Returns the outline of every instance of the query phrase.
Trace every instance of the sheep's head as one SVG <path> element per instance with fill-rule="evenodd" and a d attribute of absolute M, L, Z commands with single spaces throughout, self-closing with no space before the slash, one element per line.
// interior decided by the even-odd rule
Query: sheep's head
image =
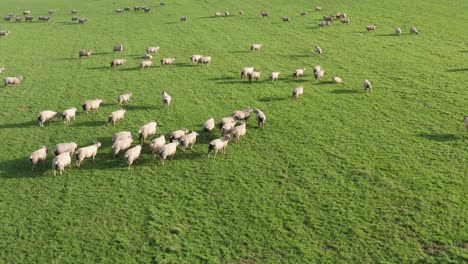
<path fill-rule="evenodd" d="M 45 147 L 45 152 L 48 153 L 49 152 L 49 148 L 47 146 L 43 146 L 44 149 Z"/>
<path fill-rule="evenodd" d="M 181 130 L 186 134 L 190 131 L 186 128 L 182 128 Z"/>

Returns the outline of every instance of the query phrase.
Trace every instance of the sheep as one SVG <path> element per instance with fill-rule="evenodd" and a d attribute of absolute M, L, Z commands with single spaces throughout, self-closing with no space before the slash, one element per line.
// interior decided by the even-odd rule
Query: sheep
<path fill-rule="evenodd" d="M 316 6 L 315 9 L 317 11 L 321 11 L 322 9 L 322 7 L 320 6 Z"/>
<path fill-rule="evenodd" d="M 199 59 L 203 57 L 204 56 L 200 55 L 195 54 L 190 57 L 191 64 L 192 64 L 199 61 Z"/>
<path fill-rule="evenodd" d="M 153 56 L 150 54 L 146 54 L 141 57 L 143 59 L 153 59 Z"/>
<path fill-rule="evenodd" d="M 297 69 L 293 71 L 293 79 L 296 79 L 300 77 L 304 76 L 304 75 L 306 68 L 301 68 L 303 69 Z"/>
<path fill-rule="evenodd" d="M 468 132 L 468 116 L 465 116 L 464 119 L 465 126 Z"/>
<path fill-rule="evenodd" d="M 331 25 L 331 21 L 322 21 L 317 24 L 321 27 L 330 26 Z"/>
<path fill-rule="evenodd" d="M 198 64 L 210 64 L 211 62 L 211 56 L 203 56 L 198 59 Z"/>
<path fill-rule="evenodd" d="M 315 51 L 317 54 L 317 55 L 321 55 L 323 52 L 322 48 L 318 46 L 316 46 Z"/>
<path fill-rule="evenodd" d="M 165 145 L 165 138 L 164 134 L 161 134 L 160 136 L 152 140 L 149 147 L 150 147 L 151 152 L 155 157 L 158 152 L 159 154 L 159 150 Z"/>
<path fill-rule="evenodd" d="M 221 17 L 221 12 L 215 12 L 215 17 Z"/>
<path fill-rule="evenodd" d="M 134 11 L 140 11 L 141 9 L 141 7 L 139 6 L 134 6 Z"/>
<path fill-rule="evenodd" d="M 94 144 L 86 147 L 83 147 L 77 150 L 75 155 L 76 157 L 76 165 L 79 169 L 82 161 L 86 158 L 92 158 L 94 163 L 95 159 L 96 154 L 97 155 L 98 148 L 101 147 L 101 143 L 99 141 L 95 141 Z"/>
<path fill-rule="evenodd" d="M 29 22 L 27 21 L 32 22 L 34 18 L 33 16 L 32 16 L 26 16 L 25 19 L 26 22 Z"/>
<path fill-rule="evenodd" d="M 184 21 L 183 22 L 187 21 L 187 16 L 181 16 L 180 21 Z"/>
<path fill-rule="evenodd" d="M 259 127 L 264 127 L 266 120 L 266 115 L 259 109 L 255 109 L 254 111 L 256 114 L 256 120 Z"/>
<path fill-rule="evenodd" d="M 113 52 L 121 52 L 125 49 L 124 48 L 122 44 L 120 44 L 113 47 Z"/>
<path fill-rule="evenodd" d="M 227 134 L 230 134 L 232 130 L 235 126 L 235 124 L 236 122 L 232 123 L 227 123 L 222 126 L 220 130 L 221 130 L 220 133 L 221 131 L 221 136 L 223 136 Z"/>
<path fill-rule="evenodd" d="M 336 16 L 336 19 L 346 18 L 343 16 L 346 14 L 342 13 L 336 13 L 335 18 Z"/>
<path fill-rule="evenodd" d="M 22 17 L 16 17 L 15 22 L 22 22 L 24 18 Z"/>
<path fill-rule="evenodd" d="M 363 84 L 363 87 L 366 92 L 368 91 L 372 91 L 372 86 L 369 80 L 366 79 Z"/>
<path fill-rule="evenodd" d="M 43 146 L 43 147 L 31 153 L 29 159 L 32 165 L 32 172 L 37 165 L 39 161 L 40 162 L 44 163 L 45 159 L 46 160 L 49 149 L 47 146 Z"/>
<path fill-rule="evenodd" d="M 147 7 L 143 7 L 143 11 L 146 13 L 149 13 L 151 9 L 152 8 Z"/>
<path fill-rule="evenodd" d="M 78 21 L 79 24 L 84 24 L 88 22 L 88 18 L 79 18 Z"/>
<path fill-rule="evenodd" d="M 321 67 L 322 66 L 318 65 L 313 68 L 313 71 L 314 75 L 317 71 L 321 70 Z"/>
<path fill-rule="evenodd" d="M 191 150 L 196 142 L 196 137 L 200 135 L 197 132 L 193 131 L 192 132 L 192 133 L 187 134 L 180 138 L 180 141 L 181 147 L 184 153 L 186 152 L 186 149 L 189 145 Z"/>
<path fill-rule="evenodd" d="M 12 21 L 10 20 L 14 17 L 10 16 L 5 16 L 4 19 L 4 21 Z"/>
<path fill-rule="evenodd" d="M 418 29 L 417 31 L 416 27 L 411 27 L 410 29 L 410 33 L 413 34 L 418 34 Z"/>
<path fill-rule="evenodd" d="M 233 121 L 242 120 L 243 120 L 247 122 L 250 116 L 253 111 L 253 109 L 249 106 L 248 108 L 244 110 L 240 110 L 234 111 L 231 115 L 235 120 Z"/>
<path fill-rule="evenodd" d="M 12 17 L 16 17 L 16 13 L 9 13 L 8 16 Z"/>
<path fill-rule="evenodd" d="M 341 18 L 341 23 L 344 24 L 349 24 L 350 23 L 350 19 L 348 18 L 343 18 L 342 20 Z"/>
<path fill-rule="evenodd" d="M 115 10 L 116 14 L 122 14 L 123 13 L 123 9 L 119 9 L 121 8 Z"/>
<path fill-rule="evenodd" d="M 4 85 L 5 87 L 10 84 L 13 85 L 19 85 L 23 79 L 23 77 L 19 75 L 15 77 L 6 77 L 3 79 Z"/>
<path fill-rule="evenodd" d="M 240 9 L 239 8 L 238 12 L 240 16 L 244 14 L 244 11 Z"/>
<path fill-rule="evenodd" d="M 261 44 L 252 44 L 251 47 L 251 51 L 260 50 L 261 49 L 263 45 Z"/>
<path fill-rule="evenodd" d="M 293 99 L 297 99 L 301 96 L 303 95 L 304 87 L 302 86 L 298 87 L 297 87 L 292 90 L 292 95 Z"/>
<path fill-rule="evenodd" d="M 249 82 L 253 81 L 252 80 L 252 79 L 256 79 L 258 81 L 261 75 L 261 71 L 254 71 L 252 72 L 251 72 L 248 74 Z"/>
<path fill-rule="evenodd" d="M 74 107 L 67 109 L 62 112 L 62 114 L 63 122 L 68 125 L 71 119 L 75 120 L 76 113 L 77 109 Z"/>
<path fill-rule="evenodd" d="M 49 15 L 57 13 L 56 12 L 56 10 L 48 10 L 48 13 Z"/>
<path fill-rule="evenodd" d="M 129 7 L 124 7 L 124 9 L 123 7 L 124 11 L 130 11 L 132 9 Z"/>
<path fill-rule="evenodd" d="M 112 137 L 112 142 L 114 142 L 125 139 L 132 139 L 132 135 L 130 131 L 120 131 L 122 132 L 115 133 Z"/>
<path fill-rule="evenodd" d="M 221 118 L 221 120 L 218 125 L 219 125 L 219 129 L 221 130 L 224 125 L 230 123 L 235 124 L 237 120 L 237 117 L 235 116 L 228 116 L 230 117 Z"/>
<path fill-rule="evenodd" d="M 130 171 L 131 166 L 139 157 L 141 152 L 142 146 L 140 145 L 136 145 L 136 146 L 126 151 L 124 155 L 124 158 L 128 164 L 128 168 Z"/>
<path fill-rule="evenodd" d="M 277 81 L 279 77 L 280 72 L 272 72 L 270 75 L 270 81 Z"/>
<path fill-rule="evenodd" d="M 168 65 L 173 64 L 173 63 L 175 60 L 175 58 L 162 58 L 160 61 L 162 66 L 163 65 Z"/>
<path fill-rule="evenodd" d="M 151 135 L 155 134 L 157 129 L 157 122 L 156 120 L 152 120 L 152 121 L 145 125 L 141 127 L 138 131 L 139 139 L 142 145 L 144 143 L 145 139 L 149 137 Z"/>
<path fill-rule="evenodd" d="M 342 79 L 340 77 L 336 76 L 332 77 L 332 82 L 337 83 L 335 84 L 339 84 L 343 83 Z"/>
<path fill-rule="evenodd" d="M 262 11 L 261 14 L 262 17 L 269 17 L 269 13 L 264 11 Z"/>
<path fill-rule="evenodd" d="M 282 21 L 285 22 L 291 22 L 291 18 L 289 17 L 281 17 Z"/>
<path fill-rule="evenodd" d="M 80 13 L 79 12 L 79 10 L 74 9 L 70 11 L 72 12 L 71 13 L 72 15 Z"/>
<path fill-rule="evenodd" d="M 177 147 L 179 145 L 179 141 L 176 141 L 166 144 L 159 149 L 159 154 L 162 166 L 164 166 L 164 161 L 165 161 L 167 157 L 171 157 L 171 160 L 173 160 L 173 158 L 176 153 Z"/>
<path fill-rule="evenodd" d="M 27 15 L 31 14 L 31 11 L 29 10 L 24 10 L 23 13 L 23 15 Z"/>
<path fill-rule="evenodd" d="M 366 27 L 367 31 L 375 31 L 376 30 L 376 26 L 374 25 L 367 25 Z"/>
<path fill-rule="evenodd" d="M 139 65 L 140 69 L 143 70 L 144 68 L 148 68 L 149 69 L 153 64 L 153 62 L 151 61 L 142 61 Z"/>
<path fill-rule="evenodd" d="M 113 151 L 113 159 L 115 158 L 118 153 L 122 150 L 126 150 L 130 147 L 133 140 L 132 138 L 127 138 L 125 139 L 117 140 L 113 143 L 112 147 Z"/>
<path fill-rule="evenodd" d="M 225 16 L 229 16 L 230 15 L 229 11 L 225 11 Z"/>
<path fill-rule="evenodd" d="M 111 121 L 114 126 L 119 121 L 124 119 L 124 114 L 125 116 L 126 111 L 125 109 L 121 109 L 119 110 L 113 111 L 108 117 L 108 125 Z"/>
<path fill-rule="evenodd" d="M 163 91 L 162 96 L 162 102 L 165 108 L 168 109 L 172 99 L 171 100 L 171 96 L 165 91 Z"/>
<path fill-rule="evenodd" d="M 177 130 L 172 132 L 170 136 L 170 140 L 171 142 L 178 141 L 184 136 L 188 133 L 189 133 L 189 130 L 187 128 L 183 128 L 179 130 Z"/>
<path fill-rule="evenodd" d="M 244 67 L 241 72 L 241 80 L 244 76 L 248 76 L 248 74 L 254 71 L 254 67 L 250 66 L 246 67 Z"/>
<path fill-rule="evenodd" d="M 164 2 L 160 2 L 161 7 L 162 6 L 166 5 L 166 3 Z"/>
<path fill-rule="evenodd" d="M 243 122 L 238 126 L 235 126 L 231 131 L 231 133 L 234 138 L 236 144 L 237 144 L 240 138 L 240 137 L 245 136 L 246 132 L 246 124 L 247 123 Z"/>
<path fill-rule="evenodd" d="M 328 15 L 330 16 L 323 16 L 324 21 L 326 21 L 333 22 L 334 18 L 333 15 Z"/>
<path fill-rule="evenodd" d="M 395 34 L 398 36 L 400 36 L 402 31 L 401 32 L 401 28 L 397 27 L 395 30 Z"/>
<path fill-rule="evenodd" d="M 74 16 L 70 19 L 73 21 L 76 21 L 80 18 L 75 16 Z"/>
<path fill-rule="evenodd" d="M 160 47 L 158 46 L 154 47 L 148 47 L 146 51 L 148 52 L 146 53 L 157 53 L 159 51 Z"/>
<path fill-rule="evenodd" d="M 215 121 L 213 117 L 211 117 L 211 118 L 207 120 L 203 123 L 203 127 L 202 129 L 207 132 L 211 135 L 213 134 L 213 130 L 215 127 Z"/>
<path fill-rule="evenodd" d="M 128 93 L 120 95 L 117 100 L 118 104 L 121 105 L 124 103 L 128 103 L 132 94 L 133 93 L 129 92 Z"/>
<path fill-rule="evenodd" d="M 325 72 L 324 70 L 320 69 L 321 70 L 314 71 L 314 76 L 317 81 L 319 80 L 324 76 Z"/>
<path fill-rule="evenodd" d="M 126 59 L 114 59 L 111 63 L 111 67 L 113 67 L 122 66 L 126 61 Z"/>
<path fill-rule="evenodd" d="M 39 16 L 38 19 L 38 21 L 45 22 L 46 22 L 50 21 L 51 17 L 47 16 Z"/>
<path fill-rule="evenodd" d="M 214 159 L 216 159 L 216 157 L 217 153 L 220 149 L 224 155 L 229 142 L 231 138 L 230 134 L 229 134 L 219 138 L 212 141 L 211 141 L 208 147 L 208 152 L 207 156 L 209 160 L 211 150 L 214 150 Z"/>
<path fill-rule="evenodd" d="M 53 172 L 53 176 L 56 177 L 56 173 L 58 169 L 60 173 L 61 176 L 65 168 L 71 164 L 71 159 L 70 152 L 67 151 L 55 157 L 52 163 Z"/>
<path fill-rule="evenodd" d="M 47 110 L 46 110 L 38 113 L 37 119 L 39 122 L 39 124 L 42 128 L 44 125 L 44 123 L 48 121 L 51 122 L 52 119 L 56 117 L 58 113 L 53 111 Z"/>
<path fill-rule="evenodd" d="M 4 31 L 0 31 L 0 36 L 3 36 L 8 37 L 8 36 L 11 32 L 8 30 Z"/>
<path fill-rule="evenodd" d="M 87 115 L 88 113 L 88 111 L 95 110 L 95 112 L 98 112 L 100 105 L 103 101 L 101 99 L 97 98 L 93 100 L 88 100 L 83 103 L 82 105 L 83 113 L 84 111 Z"/>
<path fill-rule="evenodd" d="M 81 57 L 84 57 L 89 58 L 93 52 L 93 49 L 89 49 L 91 50 L 80 50 L 79 53 L 79 57 L 81 60 Z"/>
<path fill-rule="evenodd" d="M 307 16 L 308 14 L 309 13 L 305 11 L 301 11 L 300 14 L 302 16 Z"/>
<path fill-rule="evenodd" d="M 74 152 L 77 147 L 77 144 L 74 142 L 71 142 L 67 143 L 60 143 L 56 145 L 55 144 L 54 153 L 57 156 L 63 153 L 68 152 L 69 152 L 70 157 L 72 157 Z"/>
<path fill-rule="evenodd" d="M 5 71 L 5 67 L 0 67 L 0 73 L 3 73 Z"/>

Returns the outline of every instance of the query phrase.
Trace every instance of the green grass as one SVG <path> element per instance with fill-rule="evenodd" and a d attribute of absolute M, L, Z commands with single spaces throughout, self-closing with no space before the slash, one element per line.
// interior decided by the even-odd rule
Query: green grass
<path fill-rule="evenodd" d="M 22 74 L 25 78 L 21 86 L 2 88 L 0 120 L 2 147 L 0 156 L 0 263 L 416 263 L 462 263 L 468 261 L 467 209 L 468 135 L 461 120 L 467 115 L 466 62 L 468 54 L 466 23 L 468 2 L 463 0 L 436 0 L 340 1 L 201 1 L 175 0 L 159 7 L 159 1 L 31 1 L 3 0 L 0 4 L 1 15 L 31 9 L 33 16 L 46 15 L 48 8 L 57 10 L 50 23 L 18 23 L 0 22 L 0 30 L 12 31 L 8 38 L 0 37 L 0 61 L 7 69 L 0 77 Z M 111 134 L 125 130 L 135 131 L 152 119 L 158 119 L 158 133 L 169 133 L 182 127 L 197 130 L 210 115 L 218 119 L 247 106 L 263 109 L 268 118 L 266 127 L 260 130 L 252 117 L 248 124 L 247 135 L 238 145 L 230 144 L 226 155 L 218 155 L 217 160 L 206 159 L 207 144 L 213 139 L 200 136 L 193 151 L 177 153 L 175 159 L 164 167 L 150 155 L 147 143 L 137 165 L 128 171 L 122 156 L 111 160 Z M 30 153 L 44 145 L 51 147 L 60 142 L 76 141 L 80 147 L 92 144 L 96 138 L 103 143 L 95 163 L 86 159 L 79 170 L 74 164 L 62 176 L 52 177 L 52 152 L 44 165 L 31 172 L 28 158 Z M 76 121 L 67 126 L 57 120 L 41 128 L 36 121 L 37 112 L 48 109 L 60 111 L 97 97 L 105 101 L 98 114 L 78 113 Z M 108 113 L 118 109 L 117 96 L 128 91 L 134 92 L 125 120 L 116 126 L 105 126 Z M 337 23 L 327 29 L 317 27 L 322 15 L 346 12 L 352 21 L 348 26 Z M 137 67 L 146 48 L 154 45 L 162 46 L 151 69 L 140 71 Z M 262 70 L 262 80 L 251 84 L 239 78 L 240 69 L 248 64 Z M 129 12 L 116 16 L 114 9 L 138 4 L 151 6 L 151 14 Z M 211 55 L 213 60 L 210 66 L 189 65 L 189 56 L 193 54 Z M 79 16 L 89 18 L 89 24 L 79 25 L 71 21 L 70 9 L 80 9 Z M 173 96 L 173 103 L 167 112 L 159 100 L 163 89 Z M 326 70 L 326 79 L 316 83 L 311 72 L 316 64 Z M 305 95 L 295 102 L 289 97 L 292 87 L 305 86 Z M 111 59 L 124 57 L 128 61 L 121 69 L 109 69 Z M 299 81 L 291 80 L 292 70 L 307 67 L 306 76 Z M 92 48 L 96 51 L 89 59 L 78 59 L 78 50 Z M 362 82 L 367 78 L 375 85 L 372 94 L 363 93 Z M 272 84 L 266 80 L 270 71 L 281 71 L 280 81 Z M 177 58 L 173 66 L 159 66 L 159 59 L 168 56 Z M 335 75 L 341 76 L 346 84 L 336 86 L 328 81 Z M 123 54 L 112 54 L 112 47 L 121 42 L 125 47 Z M 230 11 L 231 17 L 214 18 L 215 11 Z M 260 52 L 249 52 L 251 43 L 263 43 Z M 318 58 L 312 51 L 317 44 L 323 48 L 325 54 Z M 395 26 L 400 26 L 405 34 L 399 37 L 392 35 Z M 364 32 L 367 24 L 377 24 L 376 32 Z M 416 26 L 421 34 L 409 35 L 409 26 Z M 283 23 L 279 16 L 292 16 L 292 23 Z M 260 10 L 268 11 L 271 18 L 260 18 Z M 314 5 L 322 5 L 323 12 L 314 12 Z M 186 24 L 179 21 L 181 15 L 189 16 Z M 310 11 L 307 17 L 298 16 L 301 10 Z M 244 17 L 236 15 L 239 8 L 245 11 Z"/>

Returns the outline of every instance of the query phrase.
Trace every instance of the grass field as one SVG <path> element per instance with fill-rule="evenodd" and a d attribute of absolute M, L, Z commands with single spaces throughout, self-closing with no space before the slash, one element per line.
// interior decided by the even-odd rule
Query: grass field
<path fill-rule="evenodd" d="M 30 23 L 0 22 L 0 30 L 11 30 L 9 37 L 0 37 L 0 65 L 8 68 L 0 77 L 22 75 L 24 79 L 20 86 L 1 88 L 0 135 L 2 139 L 0 159 L 0 263 L 468 263 L 467 205 L 468 135 L 461 120 L 467 113 L 468 33 L 466 29 L 468 0 L 399 0 L 315 1 L 213 1 L 166 0 L 167 6 L 160 6 L 158 1 L 111 1 L 1 0 L 0 15 L 30 9 L 36 21 Z M 147 141 L 137 165 L 128 171 L 122 155 L 112 161 L 111 136 L 118 131 L 129 130 L 135 132 L 152 119 L 158 119 L 158 133 L 167 134 L 182 127 L 199 131 L 203 122 L 211 116 L 218 120 L 248 106 L 262 109 L 268 117 L 265 128 L 258 128 L 254 117 L 249 120 L 246 137 L 237 145 L 230 143 L 226 153 L 215 160 L 206 158 L 207 145 L 213 139 L 201 134 L 193 150 L 179 153 L 164 168 L 150 153 Z M 51 167 L 52 155 L 32 173 L 28 158 L 31 152 L 47 144 L 51 149 L 56 143 L 76 141 L 79 147 L 90 145 L 96 138 L 103 143 L 95 161 L 85 160 L 78 170 L 73 163 L 63 176 L 53 177 Z M 99 113 L 86 115 L 79 111 L 75 122 L 65 125 L 57 120 L 40 128 L 35 117 L 42 110 L 62 111 L 97 97 L 104 101 Z M 133 92 L 125 120 L 116 126 L 106 126 L 107 114 L 118 109 L 117 96 L 128 91 Z M 322 15 L 346 12 L 352 22 L 345 26 L 337 21 L 329 28 L 317 27 Z M 146 47 L 160 45 L 153 68 L 141 71 L 137 68 Z M 262 71 L 261 81 L 250 83 L 239 78 L 240 70 L 249 64 Z M 212 55 L 212 65 L 191 65 L 188 58 L 193 54 Z M 152 8 L 150 13 L 129 11 L 117 16 L 114 9 L 144 4 Z M 81 25 L 71 21 L 70 9 L 80 9 L 79 16 L 89 18 L 89 23 Z M 326 79 L 316 82 L 311 70 L 317 64 L 326 70 Z M 166 112 L 160 100 L 163 89 L 172 94 L 173 102 Z M 291 89 L 301 85 L 305 87 L 304 96 L 297 101 L 291 100 Z M 58 10 L 49 23 L 36 22 L 49 8 Z M 127 62 L 121 69 L 110 69 L 110 61 L 116 58 L 126 58 Z M 306 74 L 301 80 L 292 80 L 292 70 L 306 66 Z M 78 50 L 94 48 L 94 54 L 88 59 L 78 59 Z M 361 87 L 365 78 L 373 82 L 374 92 L 366 94 Z M 270 71 L 281 71 L 280 80 L 274 83 L 267 81 Z M 161 57 L 177 57 L 174 65 L 160 66 Z M 112 47 L 120 43 L 126 48 L 122 54 L 112 54 Z M 344 85 L 332 84 L 329 79 L 336 74 L 344 79 Z M 230 10 L 231 16 L 215 18 L 214 12 Z M 252 43 L 264 44 L 259 52 L 249 52 Z M 312 52 L 318 44 L 325 53 L 319 57 Z M 365 32 L 368 24 L 378 25 L 376 32 Z M 420 34 L 409 35 L 409 26 L 416 26 Z M 292 16 L 292 23 L 282 23 L 280 16 Z M 398 25 L 404 33 L 399 37 L 392 35 Z M 259 16 L 263 9 L 270 13 L 269 19 Z M 323 6 L 323 12 L 314 12 L 315 5 Z M 178 21 L 183 14 L 189 17 L 186 23 Z M 301 9 L 308 11 L 309 16 L 299 16 Z M 239 7 L 246 13 L 238 16 Z"/>

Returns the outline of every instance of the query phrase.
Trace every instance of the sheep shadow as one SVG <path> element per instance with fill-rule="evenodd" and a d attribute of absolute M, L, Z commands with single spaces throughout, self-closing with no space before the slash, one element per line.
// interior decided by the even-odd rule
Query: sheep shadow
<path fill-rule="evenodd" d="M 36 165 L 34 171 L 31 170 L 32 166 L 29 160 L 29 152 L 24 156 L 26 157 L 9 160 L 0 161 L 0 178 L 30 178 L 44 176 L 48 174 L 52 175 L 51 166 L 51 159 L 50 153 L 46 161 L 42 164 L 41 162 Z"/>
<path fill-rule="evenodd" d="M 229 53 L 237 54 L 246 53 L 250 53 L 253 51 L 247 50 L 241 50 L 237 51 L 230 51 Z"/>
<path fill-rule="evenodd" d="M 259 102 L 270 102 L 283 101 L 288 100 L 291 98 L 283 97 L 266 97 L 258 99 Z"/>
<path fill-rule="evenodd" d="M 216 81 L 220 81 L 233 80 L 238 78 L 235 77 L 220 77 L 216 78 L 211 78 L 207 80 Z"/>
<path fill-rule="evenodd" d="M 94 52 L 93 51 L 92 56 L 97 55 L 105 55 L 112 54 L 112 52 Z"/>
<path fill-rule="evenodd" d="M 38 121 L 36 120 L 30 120 L 32 121 L 27 121 L 22 123 L 4 124 L 0 124 L 0 129 L 5 128 L 23 128 L 27 127 L 38 126 Z"/>
<path fill-rule="evenodd" d="M 313 84 L 314 85 L 322 85 L 333 84 L 333 81 L 319 81 Z"/>
<path fill-rule="evenodd" d="M 75 57 L 71 57 L 73 58 L 61 58 L 55 59 L 58 61 L 72 61 L 78 59 Z"/>
<path fill-rule="evenodd" d="M 398 35 L 394 34 L 377 34 L 374 36 L 385 37 L 389 37 L 393 36 L 394 37 L 398 37 Z M 402 33 L 401 35 L 403 35 Z"/>
<path fill-rule="evenodd" d="M 89 67 L 86 69 L 91 70 L 98 70 L 111 69 L 111 67 L 109 66 L 100 66 L 96 67 Z"/>
<path fill-rule="evenodd" d="M 340 89 L 336 90 L 331 91 L 331 93 L 336 94 L 351 94 L 358 93 L 358 91 L 356 90 Z"/>
<path fill-rule="evenodd" d="M 418 133 L 417 136 L 424 138 L 428 140 L 442 142 L 452 141 L 461 139 L 462 138 L 454 134 L 438 134 L 422 133 Z"/>
<path fill-rule="evenodd" d="M 230 81 L 216 81 L 217 84 L 244 84 L 248 85 L 246 84 L 251 84 L 255 82 L 254 80 L 254 82 L 250 82 L 247 80 L 234 80 Z"/>
<path fill-rule="evenodd" d="M 468 71 L 468 68 L 460 68 L 456 69 L 448 69 L 447 72 L 459 72 Z"/>
<path fill-rule="evenodd" d="M 173 65 L 178 68 L 180 68 L 178 67 L 185 68 L 195 67 L 199 64 L 183 63 L 177 63 Z"/>
<path fill-rule="evenodd" d="M 304 79 L 294 79 L 290 78 L 292 79 L 286 79 L 283 81 L 290 83 L 301 83 L 310 82 L 310 80 Z"/>
<path fill-rule="evenodd" d="M 74 123 L 73 126 L 82 127 L 92 127 L 107 126 L 108 122 L 107 121 L 107 116 L 105 117 L 103 116 L 102 120 L 98 120 L 82 121 Z"/>
<path fill-rule="evenodd" d="M 156 109 L 156 106 L 154 105 L 133 105 L 127 104 L 129 105 L 122 105 L 122 109 L 123 108 L 127 110 L 133 111 L 138 110 L 152 110 Z"/>
<path fill-rule="evenodd" d="M 310 58 L 311 56 L 312 55 L 303 54 L 300 54 L 296 55 L 288 55 L 285 57 L 298 58 Z"/>

